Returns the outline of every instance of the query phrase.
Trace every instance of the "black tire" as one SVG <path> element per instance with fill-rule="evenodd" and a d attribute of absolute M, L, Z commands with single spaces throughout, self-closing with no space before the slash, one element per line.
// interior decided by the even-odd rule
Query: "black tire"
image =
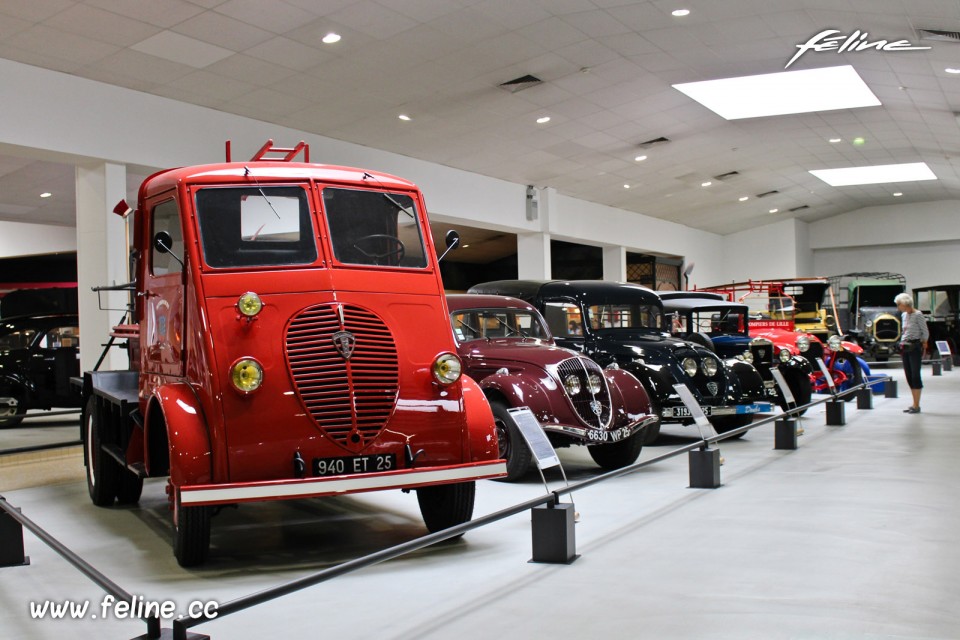
<path fill-rule="evenodd" d="M 809 376 L 801 371 L 786 377 L 787 384 L 795 400 L 797 406 L 802 406 L 808 404 L 812 398 L 812 384 Z M 777 400 L 783 410 L 787 409 L 786 403 L 781 395 Z M 805 409 L 793 415 L 802 415 L 806 413 Z"/>
<path fill-rule="evenodd" d="M 101 448 L 103 425 L 100 419 L 98 406 L 95 399 L 92 395 L 87 402 L 83 415 L 85 433 L 84 442 L 84 455 L 88 492 L 94 505 L 103 507 L 112 506 L 118 493 L 120 481 L 120 468 L 116 461 L 102 453 Z"/>
<path fill-rule="evenodd" d="M 177 499 L 175 508 L 174 531 L 174 554 L 180 566 L 185 567 L 191 567 L 201 565 L 206 559 L 209 553 L 211 525 L 211 507 L 202 506 L 196 507 L 188 507 L 180 505 Z"/>
<path fill-rule="evenodd" d="M 431 486 L 417 489 L 417 497 L 423 519 L 427 528 L 431 533 L 439 531 L 467 522 L 472 518 L 475 496 L 475 481 L 461 483 Z"/>
<path fill-rule="evenodd" d="M 0 418 L 0 428 L 10 428 L 18 426 L 23 421 L 23 417 L 27 410 L 24 399 L 21 394 L 13 393 L 11 395 L 17 398 L 18 403 L 15 412 Z"/>
<path fill-rule="evenodd" d="M 754 415 L 750 414 L 743 415 L 722 416 L 711 418 L 710 420 L 718 434 L 722 434 L 752 423 Z M 744 436 L 745 432 L 732 437 L 727 439 L 738 439 Z"/>
<path fill-rule="evenodd" d="M 612 470 L 625 467 L 636 462 L 641 452 L 643 444 L 643 434 L 638 432 L 621 441 L 607 444 L 588 446 L 588 451 L 593 460 L 602 468 L 606 470 Z"/>
<path fill-rule="evenodd" d="M 143 478 L 127 470 L 121 470 L 118 484 L 117 495 L 117 502 L 122 505 L 127 505 L 136 504 L 139 500 L 141 496 L 143 487 Z"/>
<path fill-rule="evenodd" d="M 495 401 L 490 403 L 493 412 L 498 442 L 498 456 L 506 461 L 507 471 L 507 476 L 499 480 L 513 482 L 523 477 L 529 470 L 532 458 L 532 454 L 504 404 Z"/>

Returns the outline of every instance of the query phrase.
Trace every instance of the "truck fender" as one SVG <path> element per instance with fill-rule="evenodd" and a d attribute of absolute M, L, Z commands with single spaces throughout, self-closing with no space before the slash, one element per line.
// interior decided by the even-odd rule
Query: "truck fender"
<path fill-rule="evenodd" d="M 604 375 L 609 383 L 613 404 L 617 404 L 617 399 L 625 412 L 635 420 L 637 415 L 654 413 L 651 409 L 650 399 L 644 387 L 637 377 L 622 369 L 615 370 L 605 370 Z"/>
<path fill-rule="evenodd" d="M 479 386 L 473 379 L 466 375 L 461 375 L 462 398 L 465 412 L 470 461 L 475 462 L 498 460 L 498 444 L 492 411 L 487 400 Z"/>
<path fill-rule="evenodd" d="M 211 483 L 212 479 L 212 457 L 208 429 L 194 391 L 185 383 L 164 384 L 157 388 L 151 400 L 145 424 L 145 442 L 157 443 L 164 434 L 168 446 L 169 458 L 169 475 L 174 486 Z M 157 460 L 159 451 L 151 456 L 148 451 L 147 461 Z M 165 428 L 165 434 L 154 432 L 157 428 Z"/>

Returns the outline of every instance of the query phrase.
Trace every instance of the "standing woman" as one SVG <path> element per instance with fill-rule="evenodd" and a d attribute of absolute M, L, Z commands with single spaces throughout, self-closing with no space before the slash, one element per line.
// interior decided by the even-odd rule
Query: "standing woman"
<path fill-rule="evenodd" d="M 920 412 L 920 398 L 923 385 L 921 380 L 920 369 L 923 354 L 926 350 L 929 333 L 925 319 L 922 313 L 913 307 L 913 298 L 909 294 L 901 293 L 895 297 L 896 306 L 902 313 L 901 356 L 908 385 L 911 391 L 913 402 L 912 406 L 904 410 L 905 413 L 915 414 Z"/>

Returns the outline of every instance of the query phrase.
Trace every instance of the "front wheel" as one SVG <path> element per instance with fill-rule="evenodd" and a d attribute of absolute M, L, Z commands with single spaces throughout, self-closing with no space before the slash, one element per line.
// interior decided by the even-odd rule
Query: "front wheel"
<path fill-rule="evenodd" d="M 193 507 L 183 506 L 178 499 L 174 499 L 174 554 L 180 566 L 189 567 L 200 565 L 206 560 L 209 550 L 211 526 L 211 507 L 203 506 Z M 171 485 L 170 490 L 175 492 L 175 488 Z"/>
<path fill-rule="evenodd" d="M 470 521 L 473 512 L 475 496 L 475 481 L 461 483 L 430 486 L 417 489 L 417 497 L 423 519 L 428 530 L 432 533 Z"/>
<path fill-rule="evenodd" d="M 516 481 L 526 474 L 529 469 L 532 458 L 532 454 L 508 410 L 506 406 L 499 402 L 492 402 L 491 407 L 495 421 L 496 432 L 498 440 L 498 456 L 506 461 L 507 476 L 501 479 L 508 482 Z"/>
<path fill-rule="evenodd" d="M 120 467 L 114 460 L 104 454 L 102 450 L 102 435 L 103 426 L 95 398 L 91 396 L 88 400 L 83 413 L 85 433 L 85 444 L 84 451 L 88 492 L 93 503 L 98 506 L 112 506 L 117 495 L 120 482 Z"/>
<path fill-rule="evenodd" d="M 588 446 L 588 451 L 593 460 L 603 469 L 610 470 L 622 468 L 634 463 L 638 458 L 641 452 L 643 444 L 643 434 L 638 432 L 619 442 L 599 445 Z"/>
<path fill-rule="evenodd" d="M 12 397 L 17 401 L 16 407 L 11 407 L 7 405 L 0 407 L 0 428 L 9 428 L 17 426 L 23 421 L 23 417 L 26 412 L 26 404 L 23 397 L 12 393 Z"/>

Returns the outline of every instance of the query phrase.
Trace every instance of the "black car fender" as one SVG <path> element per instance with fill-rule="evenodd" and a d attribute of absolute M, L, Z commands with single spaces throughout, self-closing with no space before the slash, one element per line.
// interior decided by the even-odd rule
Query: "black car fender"
<path fill-rule="evenodd" d="M 34 394 L 36 390 L 34 383 L 29 379 L 17 373 L 7 372 L 9 373 L 0 373 L 0 390 L 7 390 L 7 393 L 20 394 L 20 397 L 25 397 Z"/>
<path fill-rule="evenodd" d="M 739 397 L 744 399 L 753 398 L 760 398 L 764 397 L 764 389 L 763 380 L 756 368 L 752 365 L 742 360 L 735 359 L 731 359 L 724 362 L 733 373 L 739 388 Z"/>

